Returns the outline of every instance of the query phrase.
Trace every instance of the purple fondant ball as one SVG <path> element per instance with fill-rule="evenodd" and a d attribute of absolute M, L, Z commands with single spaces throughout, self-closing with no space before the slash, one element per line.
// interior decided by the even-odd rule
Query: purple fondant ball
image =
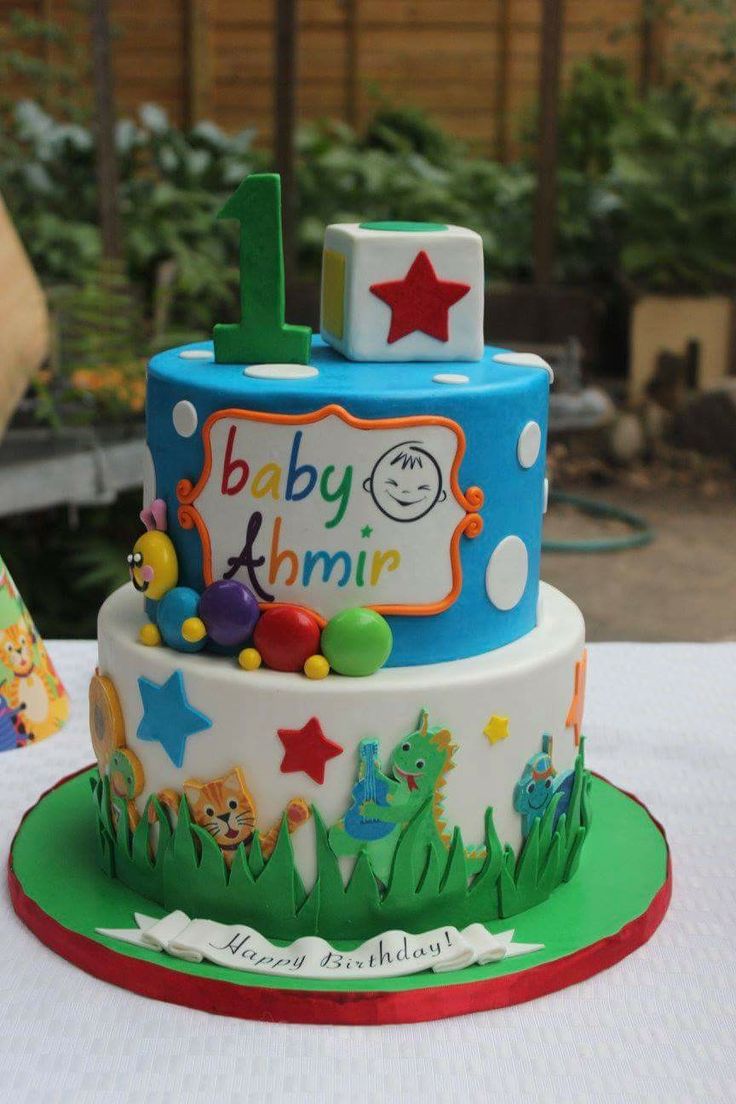
<path fill-rule="evenodd" d="M 240 582 L 231 579 L 217 581 L 209 585 L 201 595 L 198 609 L 199 615 L 206 627 L 209 637 L 218 644 L 225 647 L 236 647 L 243 644 L 249 639 L 258 620 L 260 613 L 258 602 L 250 590 Z"/>

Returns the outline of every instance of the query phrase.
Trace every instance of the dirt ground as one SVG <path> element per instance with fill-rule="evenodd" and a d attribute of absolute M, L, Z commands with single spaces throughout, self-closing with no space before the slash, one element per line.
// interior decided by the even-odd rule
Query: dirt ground
<path fill-rule="evenodd" d="M 544 553 L 541 577 L 573 598 L 583 611 L 589 640 L 676 641 L 713 641 L 736 640 L 736 496 L 729 492 L 708 498 L 699 487 L 667 487 L 644 491 L 618 486 L 596 487 L 566 483 L 563 489 L 628 509 L 644 517 L 655 529 L 655 539 L 648 547 L 611 553 L 587 554 Z M 585 517 L 571 507 L 552 502 L 545 520 L 544 538 L 566 540 L 618 534 L 625 531 L 618 523 Z"/>

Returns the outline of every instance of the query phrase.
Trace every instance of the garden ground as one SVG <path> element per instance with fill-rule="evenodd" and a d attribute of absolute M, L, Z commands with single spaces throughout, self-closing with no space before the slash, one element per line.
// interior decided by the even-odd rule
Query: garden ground
<path fill-rule="evenodd" d="M 599 554 L 547 554 L 543 557 L 542 578 L 570 595 L 583 610 L 589 640 L 676 641 L 736 640 L 736 510 L 732 489 L 722 488 L 709 498 L 702 487 L 675 487 L 640 490 L 618 486 L 594 489 L 566 483 L 565 488 L 641 514 L 654 528 L 655 540 L 645 548 Z M 552 504 L 545 520 L 545 537 L 566 540 L 601 536 L 601 522 L 586 518 L 570 507 Z M 604 534 L 616 535 L 621 527 L 611 522 L 603 529 Z"/>

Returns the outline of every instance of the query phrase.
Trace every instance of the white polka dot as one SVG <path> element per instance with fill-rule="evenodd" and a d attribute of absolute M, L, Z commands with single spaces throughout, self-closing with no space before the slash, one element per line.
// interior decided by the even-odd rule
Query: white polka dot
<path fill-rule="evenodd" d="M 319 375 L 318 369 L 312 366 L 296 364 L 259 364 L 249 366 L 244 369 L 244 375 L 254 378 L 281 380 L 294 380 L 311 378 Z"/>
<path fill-rule="evenodd" d="M 181 400 L 174 405 L 172 412 L 172 418 L 175 430 L 179 436 L 187 438 L 193 435 L 197 428 L 198 422 L 198 415 L 195 407 L 189 400 Z"/>
<path fill-rule="evenodd" d="M 549 497 L 549 480 L 545 476 L 543 487 L 543 514 L 547 513 Z"/>
<path fill-rule="evenodd" d="M 539 424 L 534 421 L 529 421 L 524 426 L 519 436 L 517 444 L 517 455 L 519 463 L 525 469 L 531 468 L 538 458 L 541 444 L 541 430 Z"/>
<path fill-rule="evenodd" d="M 210 361 L 214 360 L 214 352 L 204 349 L 187 349 L 180 352 L 178 356 L 182 359 L 195 360 L 205 360 Z"/>
<path fill-rule="evenodd" d="M 440 373 L 433 376 L 433 382 L 444 384 L 464 384 L 470 382 L 469 376 L 462 374 L 444 373 Z"/>
<path fill-rule="evenodd" d="M 149 507 L 151 503 L 156 497 L 156 475 L 152 455 L 150 449 L 147 444 L 143 444 L 143 508 Z"/>
<path fill-rule="evenodd" d="M 510 535 L 501 540 L 490 557 L 486 573 L 486 587 L 488 596 L 492 604 L 500 610 L 510 610 L 516 606 L 524 593 L 528 576 L 528 554 L 525 544 L 518 536 Z"/>
<path fill-rule="evenodd" d="M 519 352 L 506 352 L 493 355 L 493 360 L 500 363 L 525 367 L 535 367 L 544 369 L 548 373 L 550 380 L 550 384 L 554 379 L 554 374 L 550 365 L 539 354 Z"/>

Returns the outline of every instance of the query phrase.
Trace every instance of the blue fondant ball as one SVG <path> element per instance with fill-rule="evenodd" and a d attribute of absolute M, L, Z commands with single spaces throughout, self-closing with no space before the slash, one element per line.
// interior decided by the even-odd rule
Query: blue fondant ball
<path fill-rule="evenodd" d="M 199 600 L 199 595 L 194 589 L 186 587 L 176 587 L 166 593 L 159 602 L 156 614 L 156 621 L 164 642 L 170 647 L 178 651 L 191 653 L 200 651 L 206 646 L 206 637 L 196 642 L 188 642 L 182 637 L 181 629 L 183 622 L 191 617 L 196 617 Z"/>
<path fill-rule="evenodd" d="M 238 647 L 250 639 L 260 614 L 259 605 L 254 595 L 246 586 L 234 579 L 226 580 L 222 579 L 210 584 L 204 591 L 199 601 L 199 615 L 206 627 L 209 636 L 216 644 L 228 648 Z"/>

